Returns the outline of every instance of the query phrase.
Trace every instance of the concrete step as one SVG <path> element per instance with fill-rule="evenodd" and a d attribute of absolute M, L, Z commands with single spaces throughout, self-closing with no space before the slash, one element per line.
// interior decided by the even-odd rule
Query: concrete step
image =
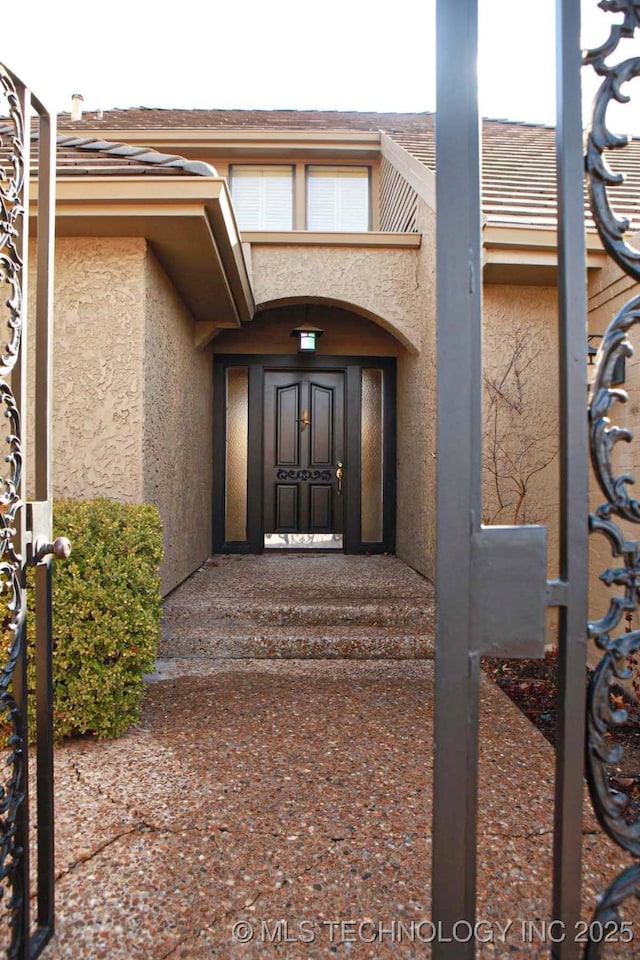
<path fill-rule="evenodd" d="M 289 659 L 348 658 L 359 659 L 430 658 L 433 653 L 435 605 L 433 585 L 393 557 L 310 556 L 237 556 L 212 558 L 165 600 L 160 658 L 210 661 L 225 658 Z"/>
<path fill-rule="evenodd" d="M 164 637 L 158 654 L 161 659 L 273 658 L 292 659 L 344 658 L 355 659 L 382 659 L 433 658 L 433 631 L 417 628 L 405 630 L 374 627 L 364 630 L 360 627 L 338 626 L 329 629 L 325 626 L 307 626 L 285 630 L 271 628 L 263 631 L 255 627 L 250 631 L 193 629 L 173 630 Z"/>
<path fill-rule="evenodd" d="M 287 603 L 282 601 L 221 599 L 209 599 L 199 604 L 197 619 L 199 626 L 207 628 L 219 627 L 249 629 L 253 626 L 326 626 L 348 624 L 364 626 L 386 626 L 429 627 L 433 624 L 434 612 L 434 602 L 416 603 L 415 598 L 405 600 L 385 599 L 364 602 L 358 599 Z M 184 625 L 192 625 L 194 621 L 193 605 L 186 603 L 172 606 L 169 618 L 174 630 Z"/>

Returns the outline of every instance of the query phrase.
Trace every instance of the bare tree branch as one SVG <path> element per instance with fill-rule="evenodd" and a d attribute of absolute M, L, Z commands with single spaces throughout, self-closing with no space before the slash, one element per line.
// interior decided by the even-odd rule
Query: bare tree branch
<path fill-rule="evenodd" d="M 538 408 L 533 395 L 543 350 L 533 327 L 518 322 L 512 329 L 508 352 L 503 365 L 497 374 L 491 375 L 485 370 L 483 376 L 485 395 L 483 450 L 483 468 L 488 482 L 488 499 L 490 506 L 485 522 L 491 523 L 503 518 L 507 511 L 512 524 L 534 522 L 528 514 L 527 499 L 531 492 L 532 481 L 552 463 L 558 452 L 556 423 L 552 415 Z"/>

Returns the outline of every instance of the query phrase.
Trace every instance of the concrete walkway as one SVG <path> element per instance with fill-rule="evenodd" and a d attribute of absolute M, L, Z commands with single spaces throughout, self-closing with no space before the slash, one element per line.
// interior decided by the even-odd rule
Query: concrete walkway
<path fill-rule="evenodd" d="M 47 958 L 138 960 L 226 958 L 430 957 L 430 855 L 433 661 L 415 656 L 431 650 L 432 596 L 431 586 L 394 558 L 296 557 L 217 558 L 168 598 L 162 659 L 149 687 L 141 723 L 115 742 L 73 741 L 57 751 L 58 932 Z M 490 681 L 482 680 L 482 704 L 478 919 L 483 921 L 478 957 L 544 957 L 550 950 L 532 936 L 529 924 L 549 917 L 554 752 L 546 741 Z M 602 885 L 629 861 L 585 818 L 585 910 L 587 916 Z M 317 659 L 295 659 L 295 639 L 304 638 Z M 640 956 L 639 941 L 605 956 Z M 318 604 L 327 608 L 327 623 L 317 617 Z M 381 658 L 395 649 L 404 659 Z M 235 659 L 251 649 L 253 659 Z"/>

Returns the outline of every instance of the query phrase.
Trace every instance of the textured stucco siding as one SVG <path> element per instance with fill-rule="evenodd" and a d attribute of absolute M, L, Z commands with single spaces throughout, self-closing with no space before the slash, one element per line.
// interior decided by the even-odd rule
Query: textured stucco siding
<path fill-rule="evenodd" d="M 167 592 L 191 574 L 209 554 L 211 549 L 212 433 L 212 359 L 209 351 L 194 349 L 194 323 L 174 288 L 150 250 L 146 262 L 144 415 L 143 440 L 143 500 L 158 507 L 163 522 L 165 557 L 161 570 L 163 594 Z"/>
<path fill-rule="evenodd" d="M 521 404 L 521 411 L 515 411 L 507 432 L 503 420 L 497 432 L 497 440 L 509 454 L 512 465 L 499 483 L 504 505 L 500 510 L 495 485 L 495 472 L 491 464 L 491 426 L 487 421 L 489 395 L 485 387 L 483 394 L 485 417 L 483 492 L 484 521 L 492 524 L 539 523 L 548 526 L 548 575 L 558 577 L 559 445 L 559 371 L 557 290 L 550 287 L 493 285 L 484 288 L 484 307 L 483 366 L 486 380 L 500 383 L 506 375 L 518 349 L 522 349 L 522 360 L 519 365 L 522 388 L 518 395 L 510 378 L 509 398 Z M 525 484 L 526 492 L 516 520 L 518 497 L 515 480 Z"/>
<path fill-rule="evenodd" d="M 163 592 L 167 592 L 192 572 L 209 554 L 211 534 L 212 360 L 209 352 L 195 350 L 193 321 L 144 239 L 58 239 L 56 246 L 54 297 L 53 479 L 54 497 L 84 499 L 103 497 L 134 503 L 150 502 L 159 508 L 164 529 L 165 559 L 161 571 Z M 29 292 L 30 317 L 34 319 L 35 293 L 33 274 Z M 33 347 L 34 330 L 32 322 L 28 340 Z M 32 405 L 27 428 L 32 435 Z"/>
<path fill-rule="evenodd" d="M 413 320 L 412 326 L 417 329 L 420 348 L 418 355 L 400 351 L 398 361 L 398 463 L 397 552 L 400 557 L 431 579 L 435 579 L 437 511 L 437 368 L 436 343 L 435 212 L 419 200 L 419 226 L 423 239 L 418 255 L 416 279 L 420 292 L 420 312 Z M 520 440 L 533 440 L 535 451 L 530 460 L 532 468 L 539 462 L 548 463 L 539 473 L 531 471 L 520 521 L 548 523 L 550 576 L 557 572 L 559 487 L 557 446 L 558 402 L 557 293 L 553 288 L 496 285 L 483 288 L 483 366 L 487 377 L 492 379 L 504 372 L 513 353 L 515 333 L 519 330 L 528 340 L 527 354 L 532 360 L 526 372 L 523 418 L 530 426 Z M 512 523 L 515 511 L 508 508 L 498 513 L 489 473 L 484 473 L 485 521 L 496 523 Z"/>
<path fill-rule="evenodd" d="M 140 239 L 61 239 L 56 242 L 54 319 L 53 454 L 53 489 L 56 498 L 82 498 L 107 497 L 128 502 L 140 502 L 143 495 L 142 461 L 144 317 L 146 243 Z"/>
<path fill-rule="evenodd" d="M 255 300 L 257 304 L 270 304 L 298 298 L 328 300 L 372 318 L 395 336 L 410 349 L 416 351 L 420 348 L 421 319 L 424 312 L 423 291 L 418 279 L 419 249 L 407 249 L 351 247 L 263 245 L 254 244 L 251 251 Z"/>
<path fill-rule="evenodd" d="M 390 354 L 398 357 L 397 418 L 397 555 L 431 579 L 435 574 L 435 440 L 436 416 L 435 353 L 435 214 L 426 204 L 419 202 L 419 228 L 424 237 L 420 249 L 362 248 L 252 245 L 252 262 L 256 302 L 271 303 L 299 298 L 321 299 L 346 306 L 365 318 L 356 330 L 355 318 L 342 328 L 341 340 L 330 327 L 320 341 L 319 353 Z M 269 348 L 257 325 L 254 329 L 256 353 L 295 352 L 295 345 L 287 341 L 284 327 L 277 338 L 278 348 Z M 216 351 L 225 352 L 236 335 L 223 333 L 214 343 Z M 376 325 L 394 336 L 395 340 L 374 343 Z M 308 319 L 322 327 L 316 315 Z"/>
<path fill-rule="evenodd" d="M 131 502 L 151 502 L 159 508 L 164 525 L 166 558 L 162 573 L 165 593 L 191 573 L 209 553 L 211 532 L 212 446 L 212 350 L 195 350 L 193 321 L 152 252 L 142 239 L 61 239 L 57 248 L 54 420 L 55 496 L 78 497 L 107 496 Z M 436 539 L 437 395 L 436 367 L 435 214 L 422 200 L 418 206 L 422 246 L 412 250 L 254 245 L 252 253 L 256 298 L 259 303 L 313 299 L 310 311 L 325 332 L 320 342 L 320 353 L 398 357 L 397 476 L 397 555 L 428 577 L 435 578 Z M 536 357 L 528 373 L 527 416 L 535 423 L 557 423 L 557 305 L 553 288 L 493 286 L 484 288 L 484 358 L 488 376 L 496 376 L 508 361 L 514 329 L 528 330 Z M 296 345 L 288 333 L 297 322 L 300 305 L 264 311 L 239 331 L 222 331 L 212 344 L 216 352 L 295 353 Z M 554 455 L 546 468 L 530 480 L 524 518 L 549 524 L 551 575 L 557 566 L 558 459 Z M 616 274 L 593 281 L 591 328 L 611 312 L 625 285 Z M 507 511 L 496 517 L 490 489 L 486 488 L 485 511 L 491 522 L 513 522 Z M 639 405 L 626 410 L 640 421 Z"/>
<path fill-rule="evenodd" d="M 416 330 L 420 350 L 417 355 L 401 351 L 398 361 L 397 414 L 397 555 L 430 579 L 435 580 L 436 542 L 436 503 L 437 399 L 436 364 L 435 212 L 420 199 L 418 205 L 418 228 L 422 234 L 422 243 L 417 255 L 415 282 L 419 293 L 411 326 Z"/>

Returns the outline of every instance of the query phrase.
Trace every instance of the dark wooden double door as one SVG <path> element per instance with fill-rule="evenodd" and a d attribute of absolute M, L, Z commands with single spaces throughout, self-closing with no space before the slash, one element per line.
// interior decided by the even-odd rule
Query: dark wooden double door
<path fill-rule="evenodd" d="M 264 527 L 266 534 L 342 534 L 344 526 L 345 396 L 345 376 L 343 372 L 310 371 L 265 371 L 264 394 Z"/>

